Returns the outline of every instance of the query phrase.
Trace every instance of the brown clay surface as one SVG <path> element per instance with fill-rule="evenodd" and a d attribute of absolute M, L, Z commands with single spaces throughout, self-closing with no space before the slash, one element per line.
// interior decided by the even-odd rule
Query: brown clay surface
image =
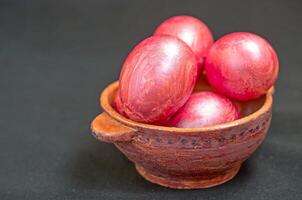
<path fill-rule="evenodd" d="M 134 162 L 139 173 L 146 179 L 154 183 L 168 187 L 180 189 L 206 188 L 221 184 L 229 180 L 235 176 L 243 162 L 257 149 L 264 139 L 268 130 L 271 120 L 272 98 L 272 92 L 268 92 L 267 95 L 255 101 L 246 103 L 241 103 L 237 102 L 242 110 L 243 118 L 228 123 L 212 126 L 200 128 L 181 128 L 165 127 L 138 123 L 125 118 L 116 112 L 111 106 L 119 84 L 116 82 L 107 87 L 101 95 L 101 105 L 105 112 L 98 116 L 92 123 L 92 131 L 97 139 L 107 142 L 113 142 L 130 160 Z M 207 88 L 206 83 L 200 82 L 198 87 L 203 88 Z"/>

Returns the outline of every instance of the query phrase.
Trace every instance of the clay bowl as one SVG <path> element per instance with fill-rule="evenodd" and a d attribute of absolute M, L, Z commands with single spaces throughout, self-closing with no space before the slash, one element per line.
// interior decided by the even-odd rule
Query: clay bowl
<path fill-rule="evenodd" d="M 264 96 L 257 100 L 246 103 L 239 103 L 243 117 L 235 121 L 218 125 L 200 128 L 178 128 L 158 126 L 140 123 L 129 120 L 118 113 L 112 106 L 112 104 L 118 89 L 118 81 L 105 88 L 100 97 L 101 106 L 104 111 L 93 120 L 91 127 L 93 135 L 99 140 L 106 142 L 113 143 L 134 163 L 139 174 L 149 181 L 167 187 L 181 189 L 207 188 L 221 184 L 233 178 L 239 170 L 242 164 L 260 145 L 263 141 L 266 135 L 270 125 L 272 112 L 273 92 L 273 88 Z M 197 86 L 195 90 L 208 90 L 210 89 L 206 82 L 202 81 Z"/>

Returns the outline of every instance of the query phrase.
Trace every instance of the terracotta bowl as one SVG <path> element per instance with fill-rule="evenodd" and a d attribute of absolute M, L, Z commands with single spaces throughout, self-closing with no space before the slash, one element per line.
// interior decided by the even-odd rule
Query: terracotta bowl
<path fill-rule="evenodd" d="M 149 181 L 166 187 L 182 189 L 207 188 L 221 184 L 231 179 L 236 175 L 244 161 L 260 146 L 266 135 L 270 125 L 272 113 L 273 92 L 273 88 L 263 97 L 255 101 L 244 103 L 239 103 L 243 117 L 238 120 L 223 124 L 201 128 L 178 128 L 158 126 L 140 123 L 132 121 L 124 117 L 114 110 L 112 104 L 118 89 L 118 81 L 105 88 L 100 97 L 101 106 L 104 111 L 94 119 L 91 125 L 92 133 L 98 140 L 113 143 L 134 163 L 139 174 Z M 195 90 L 210 90 L 209 86 L 202 80 L 197 86 Z"/>

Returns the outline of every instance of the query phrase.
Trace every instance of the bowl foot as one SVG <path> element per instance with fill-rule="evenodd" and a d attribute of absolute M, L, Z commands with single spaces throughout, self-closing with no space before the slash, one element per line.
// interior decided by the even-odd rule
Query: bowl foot
<path fill-rule="evenodd" d="M 195 180 L 189 179 L 189 180 L 166 176 L 164 177 L 157 175 L 154 174 L 143 167 L 139 165 L 135 165 L 137 170 L 139 174 L 147 180 L 153 183 L 163 186 L 175 189 L 193 189 L 208 188 L 216 186 L 224 183 L 232 179 L 238 172 L 241 166 L 241 165 L 236 166 L 224 172 L 217 176 L 206 179 L 193 179 Z"/>

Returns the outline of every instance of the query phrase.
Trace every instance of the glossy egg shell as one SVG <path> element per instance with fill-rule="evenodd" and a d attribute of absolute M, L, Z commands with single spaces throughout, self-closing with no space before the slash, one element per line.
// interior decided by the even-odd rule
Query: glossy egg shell
<path fill-rule="evenodd" d="M 195 54 L 198 60 L 199 66 L 199 71 L 201 71 L 202 65 L 205 57 L 214 40 L 211 32 L 205 23 L 198 19 L 194 17 L 190 16 L 175 16 L 166 20 L 159 25 L 156 29 L 154 35 L 169 35 L 177 37 L 182 40 L 189 45 Z"/>
<path fill-rule="evenodd" d="M 184 128 L 198 128 L 213 125 L 229 122 L 238 119 L 240 115 L 238 107 L 229 99 L 221 95 L 217 94 L 213 92 L 199 92 L 191 95 L 189 99 L 186 103 L 172 118 L 170 122 L 170 126 Z"/>
<path fill-rule="evenodd" d="M 235 99 L 245 101 L 255 99 L 266 93 L 269 88 L 273 85 L 277 78 L 279 67 L 277 55 L 269 43 L 259 36 L 255 34 L 244 32 L 236 32 L 224 36 L 217 41 L 215 43 L 211 48 L 208 54 L 205 65 L 206 73 L 209 82 L 216 90 L 225 95 Z"/>
<path fill-rule="evenodd" d="M 190 48 L 183 41 L 171 36 L 151 36 L 138 44 L 131 52 L 124 63 L 120 76 L 119 83 L 120 84 L 118 97 L 121 98 L 116 100 L 119 108 L 126 117 L 135 121 L 149 123 L 158 123 L 166 120 L 176 112 L 179 108 L 183 106 L 191 94 L 195 84 L 197 76 L 197 62 L 194 54 Z"/>

